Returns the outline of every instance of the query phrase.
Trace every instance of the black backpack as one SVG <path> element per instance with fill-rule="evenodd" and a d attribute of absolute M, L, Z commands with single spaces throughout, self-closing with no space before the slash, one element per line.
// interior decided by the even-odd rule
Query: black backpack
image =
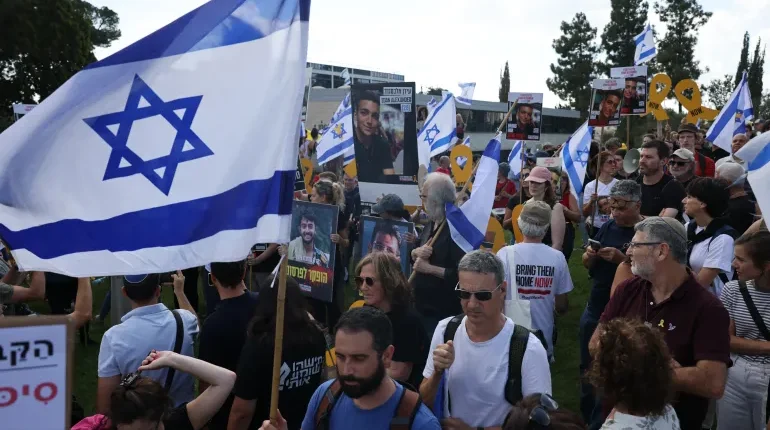
<path fill-rule="evenodd" d="M 730 225 L 724 224 L 715 230 L 712 236 L 708 240 L 707 251 L 709 250 L 711 242 L 718 236 L 725 234 L 735 239 L 741 235 L 732 227 Z M 692 221 L 687 225 L 688 246 L 687 261 L 689 268 L 689 261 L 694 245 L 704 240 L 697 241 L 692 239 L 696 236 L 695 231 L 697 227 L 696 222 Z M 728 276 L 720 271 L 718 276 L 724 285 L 731 281 L 738 279 L 734 271 L 732 279 L 728 278 Z"/>
<path fill-rule="evenodd" d="M 505 386 L 504 395 L 506 401 L 512 405 L 514 405 L 523 398 L 522 391 L 521 370 L 524 354 L 528 344 L 529 334 L 532 333 L 540 340 L 544 347 L 547 345 L 542 331 L 536 331 L 532 332 L 524 327 L 516 324 L 515 323 L 509 346 L 509 353 L 508 374 Z M 448 323 L 444 333 L 444 343 L 454 339 L 455 334 L 461 323 L 465 315 L 461 314 L 452 318 Z M 449 399 L 449 404 L 451 409 L 451 399 Z"/>

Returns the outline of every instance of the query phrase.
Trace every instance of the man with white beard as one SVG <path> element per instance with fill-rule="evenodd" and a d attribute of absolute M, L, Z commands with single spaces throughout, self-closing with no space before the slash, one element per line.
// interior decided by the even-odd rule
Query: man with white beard
<path fill-rule="evenodd" d="M 671 159 L 669 161 L 669 169 L 672 175 L 683 187 L 686 191 L 688 185 L 695 177 L 695 156 L 690 150 L 682 148 L 673 152 Z"/>

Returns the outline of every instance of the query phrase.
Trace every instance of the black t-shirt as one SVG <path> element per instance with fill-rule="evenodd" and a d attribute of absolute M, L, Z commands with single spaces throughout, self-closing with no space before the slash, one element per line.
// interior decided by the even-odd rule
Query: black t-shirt
<path fill-rule="evenodd" d="M 732 198 L 728 201 L 728 208 L 726 217 L 728 224 L 736 230 L 739 234 L 743 234 L 751 226 L 755 220 L 754 216 L 756 212 L 755 203 L 750 200 L 748 196 L 740 196 L 742 197 Z"/>
<path fill-rule="evenodd" d="M 415 389 L 419 389 L 419 386 L 423 379 L 422 375 L 426 361 L 429 343 L 429 339 L 419 315 L 412 306 L 405 309 L 395 309 L 387 313 L 392 325 L 393 331 L 393 341 L 394 349 L 393 361 L 409 363 L 413 364 L 412 370 L 409 377 L 406 382 Z"/>
<path fill-rule="evenodd" d="M 252 270 L 257 273 L 271 273 L 278 264 L 280 260 L 280 256 L 276 248 L 272 255 L 260 263 L 253 266 Z M 257 244 L 252 247 L 252 251 L 257 258 L 259 256 L 267 250 L 269 244 Z"/>
<path fill-rule="evenodd" d="M 610 298 L 611 287 L 618 265 L 607 261 L 597 256 L 593 265 L 589 271 L 589 273 L 593 281 L 593 286 L 591 290 L 587 306 L 587 310 L 597 318 L 600 317 L 604 309 Z M 602 247 L 613 247 L 625 253 L 627 249 L 625 245 L 633 240 L 634 232 L 634 226 L 624 227 L 617 225 L 613 218 L 602 226 L 597 233 L 594 240 L 600 242 Z"/>
<path fill-rule="evenodd" d="M 677 219 L 682 221 L 682 201 L 685 197 L 686 193 L 680 182 L 677 182 L 671 175 L 664 174 L 659 182 L 651 186 L 644 184 L 642 175 L 637 181 L 641 186 L 642 192 L 640 213 L 644 216 L 659 216 L 660 212 L 665 208 L 672 208 L 677 209 Z"/>
<path fill-rule="evenodd" d="M 236 371 L 240 355 L 245 341 L 247 328 L 256 308 L 258 298 L 257 294 L 246 291 L 243 295 L 233 298 L 221 300 L 217 306 L 215 311 L 206 318 L 201 331 L 199 350 L 199 359 L 230 370 Z M 210 429 L 226 429 L 233 400 L 232 394 L 212 419 Z"/>
<path fill-rule="evenodd" d="M 312 331 L 311 342 L 294 342 L 290 346 L 285 338 L 282 356 L 283 360 L 280 370 L 280 392 L 278 408 L 282 411 L 289 411 L 287 417 L 289 430 L 300 430 L 303 414 L 298 411 L 305 411 L 315 391 L 321 383 L 322 370 L 325 365 L 326 342 L 323 334 L 314 324 L 301 330 Z M 245 400 L 256 400 L 256 407 L 249 429 L 258 429 L 263 421 L 269 419 L 272 374 L 273 352 L 272 334 L 260 338 L 249 336 L 242 351 L 237 371 L 237 377 L 233 392 L 238 397 Z M 291 331 L 296 329 L 290 329 L 287 333 L 291 337 Z"/>
<path fill-rule="evenodd" d="M 512 210 L 518 205 L 520 204 L 520 200 L 521 194 L 517 193 L 515 196 L 510 198 L 507 204 L 507 209 Z M 525 202 L 530 198 L 525 195 L 524 196 L 524 200 Z"/>
<path fill-rule="evenodd" d="M 195 430 L 189 418 L 187 410 L 187 402 L 171 410 L 163 419 L 164 428 L 167 430 Z"/>
<path fill-rule="evenodd" d="M 385 182 L 383 171 L 385 169 L 393 169 L 393 162 L 389 142 L 385 139 L 378 135 L 374 135 L 370 146 L 366 147 L 356 139 L 354 146 L 355 149 L 358 177 L 359 182 L 368 182 L 381 183 Z"/>

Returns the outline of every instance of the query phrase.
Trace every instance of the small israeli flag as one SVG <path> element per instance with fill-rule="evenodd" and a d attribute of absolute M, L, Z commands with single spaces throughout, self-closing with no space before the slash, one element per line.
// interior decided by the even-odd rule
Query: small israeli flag
<path fill-rule="evenodd" d="M 466 252 L 470 252 L 480 247 L 485 237 L 495 196 L 499 167 L 499 161 L 502 133 L 498 133 L 488 144 L 479 161 L 473 184 L 473 192 L 469 200 L 459 208 L 450 202 L 446 204 L 446 220 L 450 229 L 452 238 L 457 245 Z"/>
<path fill-rule="evenodd" d="M 334 159 L 344 154 L 350 148 L 354 146 L 353 134 L 352 107 L 350 101 L 350 93 L 342 101 L 333 115 L 327 130 L 322 136 L 317 146 L 317 160 L 319 164 L 325 164 Z"/>
<path fill-rule="evenodd" d="M 0 134 L 0 232 L 23 271 L 50 271 L 75 277 L 159 273 L 203 265 L 211 261 L 241 261 L 255 243 L 286 243 L 290 237 L 293 188 L 297 165 L 299 132 L 296 120 L 301 109 L 307 56 L 309 0 L 219 0 L 208 2 L 135 43 L 77 73 L 27 115 Z"/>
<path fill-rule="evenodd" d="M 511 150 L 509 154 L 508 161 L 511 171 L 510 171 L 513 176 L 516 177 L 520 174 L 521 170 L 522 160 L 525 159 L 524 142 L 520 140 L 515 141 Z"/>
<path fill-rule="evenodd" d="M 467 163 L 467 157 L 462 156 L 458 156 L 456 161 L 461 168 L 464 168 L 466 163 Z M 469 135 L 464 140 L 461 145 L 462 145 L 470 147 L 471 140 Z"/>
<path fill-rule="evenodd" d="M 589 160 L 592 132 L 592 127 L 588 126 L 588 122 L 585 122 L 567 141 L 563 146 L 561 152 L 562 168 L 569 176 L 572 191 L 574 196 L 582 196 L 583 192 L 583 182 L 585 178 L 586 170 Z"/>
<path fill-rule="evenodd" d="M 767 185 L 770 181 L 770 133 L 765 132 L 752 139 L 734 155 L 740 159 L 745 161 L 748 173 L 747 178 L 754 192 L 757 203 L 761 210 L 762 214 L 770 214 L 770 189 Z"/>
<path fill-rule="evenodd" d="M 747 73 L 743 72 L 742 79 L 734 91 L 727 103 L 722 109 L 710 127 L 706 135 L 706 139 L 710 141 L 715 145 L 731 153 L 732 141 L 733 136 L 737 134 L 746 132 L 746 121 L 753 118 L 753 108 L 748 86 Z"/>
<path fill-rule="evenodd" d="M 634 64 L 639 65 L 643 64 L 655 57 L 657 53 L 655 45 L 654 36 L 651 26 L 648 23 L 643 32 L 638 35 L 633 39 L 636 47 L 634 57 Z"/>
<path fill-rule="evenodd" d="M 417 137 L 418 145 L 418 159 L 421 165 L 430 166 L 430 157 L 443 153 L 449 149 L 456 134 L 456 109 L 454 101 L 454 97 L 451 93 L 447 93 L 437 105 L 434 110 L 430 112 L 428 117 Z"/>
<path fill-rule="evenodd" d="M 344 85 L 350 86 L 352 81 L 350 75 L 349 71 L 346 67 L 341 73 L 341 76 L 344 80 Z"/>
<path fill-rule="evenodd" d="M 457 102 L 470 106 L 472 103 L 475 90 L 476 82 L 472 82 L 470 83 L 460 83 L 458 84 L 461 90 L 461 95 L 456 98 Z"/>

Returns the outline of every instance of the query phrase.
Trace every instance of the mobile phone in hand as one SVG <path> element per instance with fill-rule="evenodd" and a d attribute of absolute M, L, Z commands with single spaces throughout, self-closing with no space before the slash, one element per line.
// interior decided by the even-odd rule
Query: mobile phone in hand
<path fill-rule="evenodd" d="M 599 248 L 600 250 L 602 246 L 600 242 L 592 239 L 589 239 L 588 242 L 590 247 L 595 251 L 599 251 Z"/>

